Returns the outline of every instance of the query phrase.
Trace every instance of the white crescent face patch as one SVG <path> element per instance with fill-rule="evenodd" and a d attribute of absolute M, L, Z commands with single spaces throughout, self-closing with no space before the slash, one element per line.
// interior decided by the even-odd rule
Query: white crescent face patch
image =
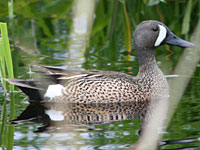
<path fill-rule="evenodd" d="M 155 47 L 160 45 L 165 38 L 167 34 L 167 31 L 165 27 L 161 25 L 158 25 L 160 30 L 159 29 L 159 34 L 154 45 Z"/>

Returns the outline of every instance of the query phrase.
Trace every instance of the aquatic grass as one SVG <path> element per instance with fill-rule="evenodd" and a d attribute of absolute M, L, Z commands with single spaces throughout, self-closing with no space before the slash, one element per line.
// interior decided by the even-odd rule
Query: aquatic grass
<path fill-rule="evenodd" d="M 4 87 L 5 90 L 6 88 L 5 84 L 6 86 L 5 82 L 6 81 L 2 78 L 6 76 L 6 72 L 5 63 L 4 57 L 1 57 L 2 56 L 4 55 L 3 51 L 4 53 L 2 46 L 1 37 L 0 39 L 0 68 L 1 82 Z"/>
<path fill-rule="evenodd" d="M 116 22 L 117 13 L 118 5 L 118 0 L 114 0 L 113 9 L 111 20 L 111 23 L 107 26 L 109 26 L 108 34 L 108 38 L 106 39 L 111 40 L 112 40 L 114 30 Z"/>
<path fill-rule="evenodd" d="M 131 34 L 131 30 L 129 18 L 126 6 L 126 1 L 124 0 L 123 4 L 124 16 L 124 21 L 125 19 L 124 24 L 124 32 L 125 30 L 124 34 L 125 33 L 124 37 L 125 41 L 125 45 L 128 52 L 130 53 L 132 49 L 132 41 L 131 43 L 132 39 Z"/>
<path fill-rule="evenodd" d="M 4 87 L 4 95 L 6 95 L 7 89 L 6 83 L 4 79 L 7 78 L 14 78 L 13 65 L 12 60 L 11 53 L 8 36 L 7 25 L 6 23 L 0 23 L 0 31 L 1 35 L 0 40 L 0 68 L 1 82 Z M 1 133 L 0 140 L 0 144 L 2 148 L 3 150 L 5 146 L 7 148 L 5 149 L 12 150 L 13 146 L 14 130 L 14 126 L 7 126 L 7 105 L 6 96 L 4 96 L 4 100 L 2 112 L 1 117 L 2 123 L 0 129 L 0 135 Z M 9 118 L 10 120 L 14 119 L 15 115 L 15 100 L 12 94 L 11 94 L 12 97 L 10 103 L 10 111 Z M 10 89 L 11 93 L 13 93 L 14 89 L 14 85 L 10 85 Z"/>
<path fill-rule="evenodd" d="M 182 34 L 186 34 L 184 35 L 188 34 L 190 26 L 190 22 L 192 7 L 192 0 L 189 0 L 187 4 L 187 6 L 184 17 L 182 27 Z"/>
<path fill-rule="evenodd" d="M 92 0 L 88 0 L 84 1 L 80 0 L 76 0 L 74 4 L 73 15 L 73 24 L 71 25 L 70 38 L 67 45 L 68 45 L 69 52 L 68 50 L 69 55 L 66 59 L 67 64 L 70 61 L 74 61 L 76 60 L 76 62 L 79 62 L 74 65 L 82 66 L 84 59 L 84 54 L 89 42 L 90 38 L 91 31 L 93 24 L 94 18 L 93 18 L 95 7 L 96 2 Z M 73 64 L 70 62 L 70 66 L 69 64 L 68 67 L 73 68 Z M 79 60 L 79 58 L 82 58 L 82 61 Z M 81 25 L 81 29 L 80 27 Z"/>
<path fill-rule="evenodd" d="M 6 23 L 0 23 L 0 29 L 1 33 L 0 44 L 1 48 L 0 49 L 1 50 L 0 55 L 1 53 L 0 60 L 1 64 L 0 66 L 1 74 L 1 78 L 2 84 L 6 87 L 5 85 L 4 78 L 14 78 L 13 66 L 11 52 L 9 42 L 8 36 L 7 25 Z M 11 92 L 15 91 L 14 90 L 14 86 L 12 84 L 10 87 Z M 6 89 L 4 88 L 4 89 L 5 91 Z"/>
<path fill-rule="evenodd" d="M 131 61 L 131 57 L 132 45 L 132 41 L 131 30 L 129 18 L 126 6 L 126 1 L 124 0 L 123 3 L 124 18 L 123 20 L 124 34 L 124 38 L 125 46 L 128 52 L 127 59 L 129 61 Z M 128 66 L 128 70 L 132 69 L 132 67 L 130 66 Z"/>
<path fill-rule="evenodd" d="M 7 139 L 6 137 L 7 133 L 7 127 L 6 129 L 7 120 L 7 112 L 6 103 L 6 99 L 4 96 L 4 100 L 1 112 L 2 112 L 1 115 L 1 121 L 2 119 L 0 126 L 0 145 L 3 150 L 5 146 L 6 148 L 7 143 L 6 145 L 7 141 L 6 143 Z"/>
<path fill-rule="evenodd" d="M 1 113 L 1 117 L 0 132 L 0 145 L 2 149 L 12 150 L 13 149 L 14 137 L 14 126 L 10 125 L 7 124 L 9 124 L 7 120 L 7 114 L 8 116 L 7 109 L 7 103 L 6 96 L 4 96 L 4 100 Z M 11 106 L 11 110 L 9 115 L 11 119 L 14 119 L 14 115 L 15 109 L 13 108 L 12 107 L 16 106 L 14 104 L 14 97 L 12 96 Z"/>
<path fill-rule="evenodd" d="M 13 7 L 14 9 L 13 0 L 9 0 L 8 3 L 8 9 L 9 13 L 8 11 L 9 17 L 12 21 L 14 17 Z"/>

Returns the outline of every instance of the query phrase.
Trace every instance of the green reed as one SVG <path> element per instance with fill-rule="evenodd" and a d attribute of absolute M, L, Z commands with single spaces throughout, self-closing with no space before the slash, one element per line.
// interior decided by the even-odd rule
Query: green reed
<path fill-rule="evenodd" d="M 0 23 L 1 38 L 0 39 L 0 55 L 1 53 L 0 60 L 1 64 L 0 67 L 1 73 L 1 77 L 2 85 L 3 83 L 4 87 L 6 87 L 5 85 L 4 78 L 14 78 L 13 66 L 10 47 L 8 36 L 7 25 L 6 23 Z M 12 84 L 11 86 L 11 92 L 15 91 L 14 90 L 14 86 Z"/>
<path fill-rule="evenodd" d="M 8 14 L 9 12 L 9 18 L 12 19 L 14 18 L 13 5 L 13 0 L 10 0 L 8 3 L 9 10 Z"/>
<path fill-rule="evenodd" d="M 1 23 L 0 21 L 0 31 L 1 35 L 0 40 L 0 68 L 1 82 L 4 88 L 5 94 L 6 95 L 6 93 L 8 89 L 6 85 L 5 78 L 14 78 L 13 65 L 12 61 L 11 52 L 8 36 L 7 25 L 6 23 Z M 13 147 L 13 140 L 14 130 L 14 126 L 7 126 L 7 105 L 6 96 L 4 98 L 4 100 L 1 119 L 2 121 L 2 123 L 0 127 L 0 144 L 3 150 L 5 148 L 11 150 Z M 10 104 L 10 109 L 9 120 L 14 119 L 15 115 L 15 102 L 14 98 L 12 98 Z M 10 90 L 12 94 L 14 90 L 14 85 L 10 85 Z"/>

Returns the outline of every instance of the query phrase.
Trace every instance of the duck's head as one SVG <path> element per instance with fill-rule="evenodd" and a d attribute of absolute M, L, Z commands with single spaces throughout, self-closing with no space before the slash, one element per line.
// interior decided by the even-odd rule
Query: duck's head
<path fill-rule="evenodd" d="M 135 48 L 139 50 L 144 49 L 154 49 L 159 46 L 163 44 L 166 44 L 178 46 L 183 48 L 192 47 L 195 45 L 190 42 L 186 41 L 178 37 L 171 32 L 167 26 L 162 23 L 158 21 L 150 20 L 146 21 L 144 21 L 139 24 L 136 29 L 134 33 L 134 44 Z"/>

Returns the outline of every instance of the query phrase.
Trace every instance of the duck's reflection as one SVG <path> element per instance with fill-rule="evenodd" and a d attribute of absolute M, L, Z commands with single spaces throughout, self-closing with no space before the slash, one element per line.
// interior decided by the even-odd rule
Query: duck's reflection
<path fill-rule="evenodd" d="M 132 102 L 110 103 L 109 104 L 103 103 L 79 104 L 71 103 L 65 104 L 67 103 L 57 103 L 41 102 L 37 102 L 31 101 L 27 107 L 20 115 L 17 119 L 10 121 L 14 124 L 21 124 L 38 123 L 42 124 L 37 130 L 36 132 L 63 132 L 77 130 L 77 127 L 75 130 L 74 125 L 81 125 L 99 125 L 114 122 L 116 121 L 129 120 L 136 118 L 144 119 L 145 114 L 148 113 L 145 105 L 141 109 L 142 104 Z M 172 140 L 166 141 L 162 141 L 159 146 L 172 145 L 170 144 L 192 143 L 198 141 L 198 138 L 194 138 L 190 139 Z M 188 149 L 194 149 L 198 146 L 192 146 L 190 147 L 182 147 Z M 140 105 L 140 109 L 138 108 Z"/>
<path fill-rule="evenodd" d="M 147 110 L 145 109 L 147 107 L 144 103 L 142 108 L 141 109 L 142 104 L 137 103 L 133 102 L 109 103 L 92 103 L 88 104 L 62 103 L 34 102 L 32 101 L 28 106 L 21 114 L 17 119 L 13 120 L 12 121 L 13 124 L 28 123 L 40 123 L 43 125 L 40 129 L 39 131 L 45 131 L 50 127 L 54 126 L 77 125 L 98 125 L 117 121 L 128 120 L 136 118 L 144 118 L 145 115 Z"/>

